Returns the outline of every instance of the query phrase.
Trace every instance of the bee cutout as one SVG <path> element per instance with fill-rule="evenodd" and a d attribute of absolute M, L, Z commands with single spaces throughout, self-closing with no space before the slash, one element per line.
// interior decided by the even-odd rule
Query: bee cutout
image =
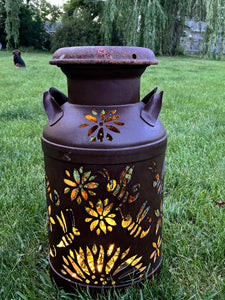
<path fill-rule="evenodd" d="M 52 192 L 49 181 L 47 174 L 45 177 L 46 185 L 46 191 L 47 195 L 52 203 L 56 205 L 57 206 L 61 205 L 60 204 L 60 199 L 58 193 L 55 189 Z"/>
<path fill-rule="evenodd" d="M 148 168 L 151 172 L 153 176 L 153 188 L 155 188 L 157 192 L 157 194 L 162 194 L 164 190 L 163 179 L 164 179 L 164 175 L 165 163 L 163 163 L 163 165 L 162 170 L 160 175 L 158 171 L 157 173 L 157 165 L 155 161 L 153 161 L 151 167 L 148 167 Z"/>
<path fill-rule="evenodd" d="M 49 244 L 49 252 L 51 257 L 56 257 L 57 253 L 57 251 L 54 245 L 50 246 Z"/>
<path fill-rule="evenodd" d="M 139 195 L 140 184 L 137 184 L 133 186 L 130 194 L 127 190 L 127 185 L 130 183 L 134 169 L 134 166 L 126 166 L 124 170 L 122 171 L 120 176 L 119 183 L 114 179 L 110 179 L 109 171 L 107 169 L 103 169 L 103 171 L 98 172 L 106 178 L 107 178 L 108 182 L 107 186 L 106 187 L 107 191 L 112 193 L 119 201 L 122 201 L 122 203 L 127 203 L 125 202 L 131 203 L 138 199 Z M 122 205 L 121 203 L 120 206 Z"/>
<path fill-rule="evenodd" d="M 61 240 L 57 245 L 58 248 L 65 247 L 71 244 L 73 241 L 75 237 L 80 235 L 80 231 L 75 227 L 75 221 L 74 214 L 72 210 L 73 209 L 67 209 L 67 210 L 72 217 L 72 232 L 68 232 L 68 230 L 66 220 L 63 212 L 61 210 L 61 216 L 56 215 L 56 217 L 62 229 L 65 234 L 62 236 Z"/>
<path fill-rule="evenodd" d="M 151 224 L 152 218 L 148 218 L 148 221 L 149 225 L 147 229 L 148 230 L 143 230 L 141 223 L 143 221 L 147 214 L 150 208 L 150 206 L 146 207 L 147 200 L 141 207 L 137 215 L 136 220 L 137 221 L 133 221 L 132 217 L 129 215 L 128 214 L 125 218 L 122 214 L 122 211 L 121 213 L 122 217 L 122 221 L 121 224 L 123 228 L 127 228 L 127 229 L 132 237 L 133 236 L 135 238 L 139 236 L 140 238 L 144 238 L 149 232 L 151 228 Z"/>
<path fill-rule="evenodd" d="M 55 221 L 53 217 L 51 215 L 51 205 L 48 206 L 47 216 L 49 229 L 52 233 L 53 227 L 54 224 L 55 226 Z"/>

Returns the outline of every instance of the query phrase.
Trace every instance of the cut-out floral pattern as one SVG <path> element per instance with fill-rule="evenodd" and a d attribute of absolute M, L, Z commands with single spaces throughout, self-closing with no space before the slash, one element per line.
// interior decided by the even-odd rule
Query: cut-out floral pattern
<path fill-rule="evenodd" d="M 67 185 L 67 187 L 65 187 L 64 192 L 66 194 L 70 192 L 71 192 L 71 196 L 70 196 L 72 201 L 76 200 L 79 205 L 83 200 L 88 200 L 88 194 L 92 196 L 96 195 L 96 193 L 92 190 L 97 188 L 99 184 L 93 181 L 96 177 L 97 176 L 91 176 L 91 171 L 85 172 L 83 171 L 83 167 L 80 167 L 78 171 L 75 167 L 72 176 L 68 170 L 64 171 L 69 179 L 64 179 L 64 181 Z"/>
<path fill-rule="evenodd" d="M 91 114 L 85 114 L 85 118 L 92 123 L 83 123 L 78 127 L 82 128 L 90 126 L 90 128 L 88 132 L 88 137 L 90 137 L 90 142 L 93 143 L 97 141 L 103 142 L 104 138 L 105 139 L 112 142 L 113 138 L 110 132 L 116 133 L 120 133 L 120 130 L 116 127 L 118 126 L 122 126 L 125 124 L 122 122 L 117 120 L 121 117 L 120 116 L 116 114 L 116 110 L 110 110 L 109 112 L 105 109 L 101 110 L 100 114 L 97 110 L 98 109 L 93 109 Z"/>
<path fill-rule="evenodd" d="M 164 163 L 163 166 L 161 174 L 161 176 L 157 170 L 157 165 L 155 161 L 153 161 L 152 164 L 152 166 L 148 168 L 151 172 L 153 176 L 153 188 L 155 188 L 157 192 L 157 194 L 163 194 L 164 188 L 163 182 L 164 172 Z"/>
<path fill-rule="evenodd" d="M 143 229 L 141 225 L 141 223 L 147 216 L 150 206 L 146 207 L 145 207 L 147 202 L 145 202 L 141 207 L 137 215 L 136 220 L 133 221 L 132 217 L 129 215 L 128 214 L 125 218 L 122 214 L 122 222 L 121 224 L 123 228 L 127 228 L 127 229 L 130 233 L 131 237 L 133 235 L 134 238 L 138 237 L 143 238 L 150 232 L 151 227 L 150 223 L 151 225 L 152 218 L 148 217 L 147 220 L 148 226 L 146 230 Z"/>
<path fill-rule="evenodd" d="M 107 233 L 107 230 L 112 231 L 114 226 L 116 225 L 114 218 L 116 215 L 110 213 L 113 206 L 113 202 L 109 204 L 109 200 L 106 198 L 103 202 L 100 198 L 98 201 L 95 207 L 91 201 L 89 201 L 89 203 L 91 207 L 86 207 L 85 209 L 91 217 L 92 218 L 87 218 L 86 217 L 85 222 L 90 222 L 90 230 L 92 231 L 96 229 L 96 232 L 98 236 L 101 232 Z"/>
<path fill-rule="evenodd" d="M 61 238 L 60 242 L 57 245 L 58 249 L 59 248 L 65 247 L 71 244 L 75 238 L 75 236 L 79 236 L 80 235 L 80 231 L 76 228 L 75 224 L 75 220 L 74 215 L 72 209 L 67 209 L 67 211 L 72 217 L 72 227 L 70 232 L 68 229 L 68 227 L 65 215 L 64 214 L 62 210 L 59 217 L 59 215 L 56 215 L 56 217 L 61 227 L 64 234 Z"/>
<path fill-rule="evenodd" d="M 129 192 L 127 188 L 127 187 L 131 180 L 134 169 L 134 166 L 126 166 L 124 170 L 121 172 L 119 181 L 118 183 L 115 179 L 111 179 L 110 176 L 109 172 L 107 169 L 103 169 L 103 171 L 98 172 L 106 178 L 107 178 L 108 182 L 107 187 L 106 186 L 107 191 L 113 194 L 120 202 L 119 206 L 121 207 L 125 202 L 131 203 L 138 199 L 139 196 L 140 184 L 135 184 L 132 188 L 130 194 Z"/>
<path fill-rule="evenodd" d="M 98 246 L 95 244 L 91 247 L 86 246 L 86 249 L 79 248 L 79 250 L 70 250 L 68 255 L 63 257 L 63 262 L 61 272 L 63 275 L 67 275 L 72 278 L 88 284 L 90 283 L 96 285 L 115 285 L 117 280 L 112 278 L 115 276 L 120 279 L 121 277 L 120 283 L 127 280 L 130 280 L 130 276 L 137 277 L 141 278 L 144 274 L 144 271 L 146 268 L 141 261 L 143 256 L 133 255 L 129 255 L 130 248 L 126 249 L 125 251 L 121 251 L 121 248 L 116 246 L 115 244 L 110 244 L 105 250 L 103 244 Z M 129 274 L 127 270 L 128 266 L 130 270 Z"/>
<path fill-rule="evenodd" d="M 160 254 L 160 250 L 161 242 L 162 240 L 160 236 L 159 235 L 157 242 L 158 243 L 154 242 L 153 241 L 152 245 L 155 249 L 152 253 L 150 257 L 150 259 L 153 259 L 154 263 L 155 263 L 157 256 L 161 255 Z"/>
<path fill-rule="evenodd" d="M 157 236 L 158 231 L 160 227 L 161 226 L 162 226 L 163 210 L 163 201 L 161 200 L 160 204 L 160 208 L 156 210 L 155 209 L 155 214 L 158 219 L 157 221 L 156 228 L 156 232 L 155 232 Z"/>
<path fill-rule="evenodd" d="M 46 187 L 46 192 L 49 197 L 50 201 L 56 205 L 57 206 L 61 205 L 60 204 L 60 199 L 58 193 L 55 189 L 52 192 L 51 190 L 50 183 L 47 175 L 45 175 Z"/>
<path fill-rule="evenodd" d="M 47 216 L 49 229 L 52 233 L 53 227 L 54 224 L 55 226 L 55 221 L 51 215 L 51 211 L 52 211 L 51 205 L 48 206 Z"/>

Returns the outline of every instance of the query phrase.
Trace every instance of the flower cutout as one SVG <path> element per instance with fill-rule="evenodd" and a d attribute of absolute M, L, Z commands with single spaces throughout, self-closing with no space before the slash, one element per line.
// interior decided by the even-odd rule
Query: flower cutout
<path fill-rule="evenodd" d="M 53 228 L 53 225 L 55 225 L 55 221 L 51 215 L 51 205 L 49 205 L 48 208 L 47 215 L 48 225 L 51 232 L 52 232 Z"/>
<path fill-rule="evenodd" d="M 58 192 L 54 189 L 53 192 L 51 190 L 50 183 L 47 175 L 45 175 L 46 187 L 46 192 L 48 197 L 49 195 L 49 198 L 53 204 L 54 203 L 57 206 L 59 206 L 60 202 L 60 200 Z"/>
<path fill-rule="evenodd" d="M 112 226 L 114 226 L 117 224 L 113 218 L 117 215 L 113 214 L 110 214 L 111 210 L 113 206 L 113 203 L 109 204 L 109 200 L 106 198 L 103 202 L 100 198 L 98 201 L 95 207 L 91 201 L 89 203 L 91 207 L 86 207 L 85 209 L 91 217 L 92 218 L 87 218 L 86 217 L 85 222 L 91 222 L 90 225 L 90 229 L 92 232 L 95 228 L 98 236 L 101 232 L 107 233 L 107 230 L 112 232 L 113 228 Z"/>
<path fill-rule="evenodd" d="M 89 121 L 91 122 L 91 124 L 85 123 L 81 124 L 79 128 L 85 128 L 83 127 L 91 126 L 88 132 L 88 137 L 90 137 L 91 144 L 97 141 L 97 140 L 101 142 L 106 138 L 108 141 L 112 141 L 113 139 L 112 135 L 108 132 L 120 133 L 119 129 L 114 125 L 121 126 L 125 125 L 124 124 L 123 122 L 117 120 L 121 116 L 116 114 L 116 110 L 112 110 L 108 112 L 105 108 L 100 112 L 100 116 L 97 115 L 99 114 L 97 110 L 98 109 L 93 109 L 91 114 L 85 114 L 85 118 Z"/>
<path fill-rule="evenodd" d="M 159 235 L 157 242 L 158 243 L 154 242 L 153 241 L 152 245 L 155 249 L 152 253 L 150 257 L 151 260 L 153 257 L 154 264 L 158 255 L 159 257 L 160 252 L 159 247 L 160 249 L 162 239 L 161 239 Z"/>
<path fill-rule="evenodd" d="M 83 171 L 83 167 L 80 167 L 79 170 L 78 170 L 74 168 L 73 175 L 71 176 L 70 172 L 67 169 L 65 172 L 69 179 L 64 179 L 64 181 L 68 186 L 64 189 L 64 193 L 66 194 L 70 192 L 71 192 L 71 199 L 72 201 L 76 200 L 79 205 L 82 201 L 82 199 L 87 200 L 88 198 L 88 194 L 92 196 L 96 195 L 96 193 L 92 190 L 98 187 L 98 183 L 97 183 L 93 181 L 96 177 L 97 176 L 91 176 L 91 171 L 85 172 Z"/>
<path fill-rule="evenodd" d="M 161 199 L 160 208 L 161 209 L 157 209 L 155 212 L 156 217 L 158 218 L 156 226 L 156 236 L 158 232 L 160 226 L 162 226 L 163 210 L 163 203 Z"/>
<path fill-rule="evenodd" d="M 106 247 L 103 245 L 93 244 L 92 246 L 80 247 L 76 250 L 69 250 L 68 254 L 62 257 L 63 261 L 62 264 L 61 273 L 68 278 L 73 281 L 83 282 L 84 283 L 97 286 L 113 286 L 117 284 L 125 283 L 132 278 L 139 279 L 144 276 L 144 272 L 147 268 L 142 261 L 142 257 L 137 254 L 130 254 L 130 248 L 128 248 L 124 251 L 119 247 L 112 243 Z"/>

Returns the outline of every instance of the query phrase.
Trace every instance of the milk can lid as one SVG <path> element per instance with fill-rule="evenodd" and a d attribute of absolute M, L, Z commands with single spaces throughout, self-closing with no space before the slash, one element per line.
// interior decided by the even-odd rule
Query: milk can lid
<path fill-rule="evenodd" d="M 140 47 L 111 46 L 84 46 L 80 47 L 67 47 L 58 49 L 53 55 L 53 56 L 49 63 L 53 65 L 78 64 L 90 64 L 113 65 L 141 65 L 145 66 L 154 65 L 158 64 L 154 54 L 151 49 Z"/>

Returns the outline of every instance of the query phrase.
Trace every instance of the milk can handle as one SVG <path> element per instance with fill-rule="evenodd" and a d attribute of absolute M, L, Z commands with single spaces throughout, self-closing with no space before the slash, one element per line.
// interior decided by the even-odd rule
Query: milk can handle
<path fill-rule="evenodd" d="M 142 101 L 145 105 L 143 109 L 141 111 L 141 117 L 145 122 L 154 127 L 161 109 L 162 104 L 162 100 L 164 92 L 163 91 L 158 94 L 156 93 L 158 88 L 156 87 L 155 89 L 151 91 L 148 95 L 143 98 Z"/>
<path fill-rule="evenodd" d="M 43 97 L 43 104 L 44 108 L 49 120 L 50 126 L 52 126 L 58 122 L 63 116 L 64 113 L 62 108 L 61 107 L 64 103 L 68 101 L 68 98 L 61 92 L 55 88 L 53 88 L 53 87 L 49 89 L 49 91 L 44 92 Z"/>

